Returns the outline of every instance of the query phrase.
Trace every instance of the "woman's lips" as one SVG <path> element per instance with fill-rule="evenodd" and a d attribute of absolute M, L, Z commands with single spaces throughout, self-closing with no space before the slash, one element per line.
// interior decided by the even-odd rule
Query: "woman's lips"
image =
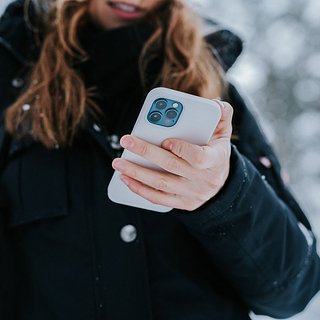
<path fill-rule="evenodd" d="M 122 19 L 135 19 L 139 18 L 143 15 L 144 11 L 143 9 L 139 7 L 129 3 L 123 2 L 108 1 L 107 3 L 112 9 L 115 15 Z"/>

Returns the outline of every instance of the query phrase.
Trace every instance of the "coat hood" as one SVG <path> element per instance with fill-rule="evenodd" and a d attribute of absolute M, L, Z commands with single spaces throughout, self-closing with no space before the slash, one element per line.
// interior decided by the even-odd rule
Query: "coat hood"
<path fill-rule="evenodd" d="M 28 64 L 35 59 L 38 52 L 36 42 L 37 44 L 35 29 L 31 22 L 34 17 L 34 11 L 32 7 L 29 8 L 27 16 L 25 13 L 26 12 L 25 7 L 24 0 L 17 0 L 10 4 L 5 11 L 0 20 L 0 45 L 4 46 L 8 50 L 23 64 Z"/>

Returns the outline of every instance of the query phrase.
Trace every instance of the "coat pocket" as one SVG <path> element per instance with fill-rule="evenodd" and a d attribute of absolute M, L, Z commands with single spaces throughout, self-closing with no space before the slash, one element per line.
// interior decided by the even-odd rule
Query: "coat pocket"
<path fill-rule="evenodd" d="M 68 215 L 68 203 L 65 158 L 64 152 L 60 150 L 48 150 L 37 144 L 34 145 L 20 152 L 13 154 L 3 175 L 3 183 L 7 195 L 9 212 L 8 221 L 10 227 L 13 227 L 47 219 L 62 217 Z"/>

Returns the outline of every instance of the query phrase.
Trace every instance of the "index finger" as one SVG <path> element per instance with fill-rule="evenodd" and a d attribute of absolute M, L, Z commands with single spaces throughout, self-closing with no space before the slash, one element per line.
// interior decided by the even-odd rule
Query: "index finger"
<path fill-rule="evenodd" d="M 206 145 L 205 146 L 201 146 L 187 142 L 183 140 L 177 139 L 169 139 L 163 142 L 163 147 L 168 150 L 169 150 L 174 154 L 183 159 L 190 164 L 193 168 L 200 169 L 200 170 L 210 168 L 214 164 L 217 159 L 216 155 L 217 151 L 210 146 Z"/>
<path fill-rule="evenodd" d="M 120 144 L 129 151 L 136 154 L 153 163 L 157 165 L 161 168 L 173 174 L 187 178 L 193 176 L 195 170 L 184 160 L 179 158 L 172 153 L 160 147 L 139 138 L 135 136 L 129 135 L 124 135 L 120 140 Z"/>

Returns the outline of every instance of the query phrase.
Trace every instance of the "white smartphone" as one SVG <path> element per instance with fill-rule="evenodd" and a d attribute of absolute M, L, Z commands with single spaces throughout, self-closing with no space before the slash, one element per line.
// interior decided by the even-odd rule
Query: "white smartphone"
<path fill-rule="evenodd" d="M 160 146 L 165 139 L 170 138 L 182 139 L 191 143 L 199 145 L 206 145 L 211 137 L 221 117 L 221 109 L 217 102 L 208 99 L 166 88 L 160 87 L 154 89 L 149 92 L 146 98 L 131 134 L 146 141 L 155 145 Z M 168 207 L 154 204 L 133 192 L 121 181 L 119 172 L 115 171 L 108 186 L 108 197 L 114 202 L 125 205 L 132 206 L 158 212 L 167 212 L 173 209 Z M 164 170 L 147 160 L 128 151 L 129 150 L 125 150 L 120 157 L 145 167 L 163 171 Z"/>

